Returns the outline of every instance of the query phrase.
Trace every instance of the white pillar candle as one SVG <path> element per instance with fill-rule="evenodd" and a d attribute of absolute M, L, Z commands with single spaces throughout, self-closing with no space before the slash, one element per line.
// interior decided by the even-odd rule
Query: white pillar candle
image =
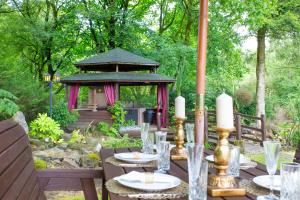
<path fill-rule="evenodd" d="M 216 109 L 217 127 L 220 128 L 234 128 L 233 121 L 234 121 L 233 114 L 233 102 L 232 97 L 224 93 L 221 94 L 221 95 L 217 97 L 216 102 Z"/>
<path fill-rule="evenodd" d="M 185 115 L 185 98 L 181 96 L 178 96 L 175 100 L 175 117 L 179 118 L 183 118 L 187 117 Z"/>

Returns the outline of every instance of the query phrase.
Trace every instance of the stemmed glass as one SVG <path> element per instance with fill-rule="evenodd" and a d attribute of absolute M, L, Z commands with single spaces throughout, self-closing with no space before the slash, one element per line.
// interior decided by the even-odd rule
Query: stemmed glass
<path fill-rule="evenodd" d="M 186 123 L 185 126 L 186 133 L 187 143 L 194 143 L 194 124 L 190 123 Z"/>
<path fill-rule="evenodd" d="M 270 182 L 270 192 L 268 195 L 262 196 L 260 196 L 256 199 L 261 200 L 279 200 L 279 197 L 275 196 L 273 192 L 273 188 L 274 176 L 276 172 L 279 155 L 281 144 L 280 146 L 280 142 L 276 141 L 264 141 L 263 144 L 264 147 L 265 161 L 268 173 L 270 176 L 271 181 Z"/>

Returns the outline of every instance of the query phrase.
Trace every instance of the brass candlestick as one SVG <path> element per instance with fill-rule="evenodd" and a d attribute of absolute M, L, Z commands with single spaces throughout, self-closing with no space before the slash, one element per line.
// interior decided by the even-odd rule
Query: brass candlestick
<path fill-rule="evenodd" d="M 243 196 L 246 194 L 246 190 L 243 188 L 239 188 L 238 185 L 235 180 L 233 176 L 227 176 L 226 173 L 228 167 L 228 163 L 230 155 L 230 152 L 228 139 L 229 133 L 235 129 L 233 128 L 229 129 L 221 128 L 217 128 L 216 130 L 219 135 L 219 138 L 214 153 L 214 166 L 217 170 L 217 174 L 215 175 L 213 174 L 209 176 L 208 191 L 208 193 L 212 196 Z"/>
<path fill-rule="evenodd" d="M 176 134 L 174 137 L 174 139 L 176 143 L 176 147 L 172 148 L 170 154 L 171 152 L 171 159 L 176 160 L 180 160 L 187 159 L 187 156 L 183 145 L 184 143 L 184 134 L 183 123 L 185 120 L 185 118 L 177 118 L 176 116 Z"/>

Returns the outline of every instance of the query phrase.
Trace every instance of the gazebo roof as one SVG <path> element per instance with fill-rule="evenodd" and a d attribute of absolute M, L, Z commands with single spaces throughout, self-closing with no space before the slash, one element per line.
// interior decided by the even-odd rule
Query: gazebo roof
<path fill-rule="evenodd" d="M 62 79 L 61 80 L 62 83 L 71 84 L 77 83 L 82 84 L 87 84 L 108 83 L 113 83 L 134 84 L 142 85 L 147 84 L 170 83 L 176 82 L 175 81 L 175 80 L 169 77 L 163 75 L 151 73 L 141 73 L 119 72 L 102 72 L 100 73 L 86 73 L 76 74 L 66 77 Z"/>
<path fill-rule="evenodd" d="M 91 57 L 75 63 L 75 66 L 82 69 L 82 70 L 91 71 L 100 71 L 109 72 L 116 71 L 116 67 L 118 64 L 119 71 L 131 71 L 150 70 L 159 67 L 159 63 L 155 61 L 137 55 L 127 51 L 120 48 L 116 48 L 106 52 L 95 55 Z"/>

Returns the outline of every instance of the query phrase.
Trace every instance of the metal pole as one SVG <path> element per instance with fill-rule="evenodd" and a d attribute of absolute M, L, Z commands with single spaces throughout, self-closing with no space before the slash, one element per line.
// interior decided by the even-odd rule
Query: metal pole
<path fill-rule="evenodd" d="M 206 58 L 207 39 L 208 17 L 208 0 L 200 0 L 200 13 L 199 18 L 198 41 L 197 69 L 196 86 L 196 90 L 195 123 L 195 142 L 199 144 L 203 144 L 205 135 L 204 128 L 204 104 L 205 84 L 205 80 Z"/>
<path fill-rule="evenodd" d="M 52 116 L 52 99 L 53 93 L 52 95 L 53 82 L 51 81 L 49 82 L 50 92 L 50 113 L 49 114 L 51 118 Z"/>

